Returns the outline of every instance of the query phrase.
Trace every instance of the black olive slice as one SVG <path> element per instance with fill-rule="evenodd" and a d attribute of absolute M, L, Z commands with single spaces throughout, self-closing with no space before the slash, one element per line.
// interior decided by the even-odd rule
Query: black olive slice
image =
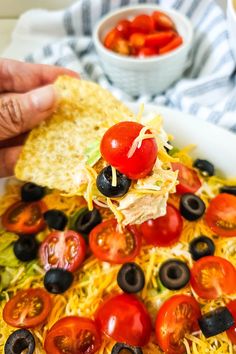
<path fill-rule="evenodd" d="M 19 239 L 14 243 L 13 250 L 15 255 L 19 260 L 23 262 L 27 262 L 32 260 L 36 258 L 39 246 L 39 244 L 36 240 L 34 235 L 23 235 L 19 237 Z"/>
<path fill-rule="evenodd" d="M 67 290 L 68 290 L 71 285 L 73 281 L 74 277 L 72 273 L 64 269 L 60 268 L 53 268 L 49 270 L 45 273 L 44 280 L 44 286 L 48 292 L 55 294 L 59 294 L 63 293 Z"/>
<path fill-rule="evenodd" d="M 53 209 L 49 210 L 44 213 L 44 217 L 45 221 L 49 228 L 55 229 L 56 230 L 63 231 L 67 225 L 68 219 L 64 212 L 61 211 L 56 209 Z"/>
<path fill-rule="evenodd" d="M 25 184 L 21 187 L 21 197 L 22 201 L 26 202 L 30 202 L 37 201 L 43 198 L 45 194 L 45 188 L 44 188 L 33 183 L 30 182 Z"/>
<path fill-rule="evenodd" d="M 162 264 L 159 270 L 159 277 L 161 282 L 164 286 L 170 290 L 178 290 L 186 286 L 188 283 L 190 279 L 190 271 L 187 265 L 187 264 L 182 261 L 176 259 L 172 259 L 167 261 Z"/>
<path fill-rule="evenodd" d="M 232 315 L 228 309 L 227 307 L 221 306 L 223 307 L 218 307 L 218 308 L 205 314 L 198 320 L 200 328 L 202 331 L 205 337 L 209 337 L 214 336 L 227 330 L 232 326 L 234 325 L 234 320 Z"/>
<path fill-rule="evenodd" d="M 90 211 L 86 208 L 78 217 L 76 221 L 75 222 L 75 230 L 80 233 L 84 234 L 88 234 L 95 226 L 101 223 L 102 219 L 101 215 L 98 209 L 95 208 L 91 211 Z"/>
<path fill-rule="evenodd" d="M 112 170 L 111 166 L 107 166 L 98 174 L 96 184 L 98 189 L 101 193 L 107 197 L 120 197 L 124 195 L 128 192 L 129 189 L 131 184 L 131 180 L 126 176 L 117 171 L 116 172 L 117 178 L 117 182 L 116 186 L 112 186 Z"/>
<path fill-rule="evenodd" d="M 143 354 L 143 352 L 141 348 L 139 347 L 130 346 L 130 345 L 123 343 L 116 343 L 113 347 L 111 353 L 112 354 Z"/>
<path fill-rule="evenodd" d="M 201 258 L 207 256 L 214 255 L 215 249 L 215 245 L 213 241 L 213 240 L 208 237 L 204 236 L 200 236 L 195 238 L 190 242 L 189 251 L 191 253 L 192 259 L 196 261 Z"/>
<path fill-rule="evenodd" d="M 204 203 L 201 198 L 200 198 L 194 194 L 190 193 L 185 193 L 187 194 L 182 195 L 180 201 L 180 212 L 183 217 L 189 221 L 194 221 L 200 218 L 204 213 L 206 208 Z"/>
<path fill-rule="evenodd" d="M 220 188 L 220 193 L 225 193 L 230 194 L 236 196 L 236 186 L 224 186 Z"/>
<path fill-rule="evenodd" d="M 143 271 L 141 267 L 137 264 L 133 262 L 131 262 L 123 264 L 118 273 L 117 278 L 117 282 L 119 286 L 124 292 L 129 293 L 136 293 L 142 290 L 145 284 L 145 276 Z"/>
<path fill-rule="evenodd" d="M 208 161 L 206 160 L 200 159 L 196 159 L 193 165 L 196 169 L 197 168 L 204 177 L 208 177 L 213 176 L 215 172 L 214 165 Z"/>
<path fill-rule="evenodd" d="M 5 354 L 20 354 L 24 352 L 26 354 L 33 354 L 35 347 L 35 340 L 31 332 L 26 329 L 21 329 L 14 331 L 8 338 L 5 344 L 4 351 Z"/>

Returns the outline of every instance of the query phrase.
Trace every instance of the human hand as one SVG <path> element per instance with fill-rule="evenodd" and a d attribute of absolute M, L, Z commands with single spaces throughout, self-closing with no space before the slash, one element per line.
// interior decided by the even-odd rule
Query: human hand
<path fill-rule="evenodd" d="M 0 177 L 8 176 L 12 174 L 16 162 L 21 150 L 21 146 L 26 136 L 27 132 L 51 115 L 55 108 L 57 100 L 57 96 L 54 88 L 52 84 L 58 76 L 64 74 L 76 77 L 78 78 L 78 74 L 74 72 L 64 68 L 46 65 L 25 63 L 7 59 L 0 59 Z"/>

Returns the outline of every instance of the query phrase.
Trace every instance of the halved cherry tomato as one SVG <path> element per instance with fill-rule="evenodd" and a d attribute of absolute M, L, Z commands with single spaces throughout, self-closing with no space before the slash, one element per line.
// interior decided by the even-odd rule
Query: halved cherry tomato
<path fill-rule="evenodd" d="M 154 20 L 155 28 L 155 29 L 160 31 L 165 30 L 175 30 L 175 25 L 171 18 L 166 14 L 160 11 L 155 11 L 152 15 L 152 19 Z"/>
<path fill-rule="evenodd" d="M 221 236 L 226 237 L 231 237 L 236 236 L 236 196 L 224 193 L 217 195 L 214 199 L 212 199 L 207 209 L 205 218 L 208 225 L 212 231 Z"/>
<path fill-rule="evenodd" d="M 119 21 L 115 28 L 109 31 L 105 38 L 104 43 L 105 47 L 120 54 L 136 56 L 143 58 L 155 55 L 166 53 L 178 47 L 182 42 L 182 38 L 177 31 L 174 23 L 170 17 L 161 11 L 156 11 L 151 14 L 138 14 L 133 20 L 123 19 Z"/>
<path fill-rule="evenodd" d="M 198 296 L 204 299 L 216 299 L 223 295 L 226 295 L 236 293 L 236 287 L 235 289 L 236 279 L 236 271 L 234 266 L 230 262 L 223 258 L 216 256 L 207 256 L 198 260 L 194 265 L 191 270 L 190 284 L 193 289 Z"/>
<path fill-rule="evenodd" d="M 117 24 L 116 28 L 119 32 L 121 36 L 125 39 L 128 39 L 131 33 L 131 22 L 128 20 L 122 20 Z"/>
<path fill-rule="evenodd" d="M 201 315 L 200 307 L 196 300 L 192 296 L 186 295 L 174 295 L 166 301 L 164 303 L 159 310 L 157 315 L 156 322 L 156 333 L 157 341 L 162 350 L 166 353 L 171 354 L 182 354 L 186 352 L 186 348 L 182 341 L 186 334 L 192 333 L 199 330 L 198 320 Z"/>
<path fill-rule="evenodd" d="M 144 47 L 142 48 L 138 51 L 138 55 L 141 59 L 142 58 L 150 56 L 157 55 L 158 53 L 158 51 L 153 48 L 148 47 Z"/>
<path fill-rule="evenodd" d="M 121 38 L 120 32 L 115 28 L 113 29 L 109 32 L 108 33 L 105 38 L 104 43 L 105 47 L 108 49 L 114 50 L 113 49 L 114 47 L 117 42 L 117 40 Z"/>
<path fill-rule="evenodd" d="M 167 53 L 180 46 L 183 42 L 182 38 L 181 36 L 177 36 L 171 40 L 167 45 L 162 47 L 161 49 L 160 47 L 159 54 L 163 54 Z"/>
<path fill-rule="evenodd" d="M 122 231 L 124 232 L 119 232 L 117 222 L 115 219 L 109 219 L 96 226 L 91 232 L 89 236 L 89 244 L 92 251 L 97 258 L 111 263 L 117 264 L 121 264 L 132 260 L 139 254 L 141 245 L 141 237 L 134 225 L 129 226 Z"/>
<path fill-rule="evenodd" d="M 194 193 L 201 187 L 201 182 L 198 176 L 196 171 L 192 169 L 181 163 L 171 163 L 173 171 L 179 170 L 178 171 L 178 179 L 179 183 L 176 187 L 177 194 Z"/>
<path fill-rule="evenodd" d="M 231 300 L 227 305 L 227 307 L 231 313 L 234 319 L 235 323 L 235 325 L 230 328 L 230 329 L 226 331 L 227 335 L 233 344 L 236 345 L 236 300 Z"/>
<path fill-rule="evenodd" d="M 42 201 L 33 202 L 29 203 L 19 201 L 14 204 L 8 208 L 2 217 L 2 224 L 5 229 L 10 232 L 14 232 L 18 234 L 34 234 L 42 230 L 45 226 L 45 222 L 43 217 L 43 213 L 47 210 L 46 204 Z"/>
<path fill-rule="evenodd" d="M 128 294 L 119 294 L 106 299 L 99 307 L 95 315 L 95 320 L 101 332 L 110 337 L 118 342 L 123 342 L 133 346 L 143 346 L 147 344 L 150 338 L 151 331 L 152 327 L 150 317 L 144 305 L 136 296 Z"/>
<path fill-rule="evenodd" d="M 44 348 L 47 354 L 92 354 L 96 352 L 100 348 L 101 344 L 101 340 L 100 335 L 97 329 L 95 322 L 87 318 L 80 317 L 76 316 L 69 316 L 61 319 L 54 324 L 47 334 L 44 344 Z"/>
<path fill-rule="evenodd" d="M 175 32 L 171 31 L 165 31 L 167 32 L 162 32 L 151 34 L 146 36 L 145 43 L 146 46 L 151 47 L 162 47 L 169 43 L 175 36 L 176 35 Z"/>
<path fill-rule="evenodd" d="M 49 234 L 43 242 L 40 247 L 40 259 L 46 271 L 52 268 L 62 268 L 72 272 L 76 270 L 84 260 L 86 252 L 86 246 L 84 238 L 78 233 L 69 229 L 68 231 L 56 231 Z"/>
<path fill-rule="evenodd" d="M 164 247 L 168 247 L 178 241 L 182 232 L 183 224 L 182 218 L 178 210 L 173 206 L 167 203 L 167 207 L 166 214 L 162 216 L 155 219 L 151 219 L 141 224 L 140 229 L 143 237 L 147 243 L 156 246 Z"/>
<path fill-rule="evenodd" d="M 140 132 L 144 127 L 143 125 L 135 122 L 125 121 L 116 124 L 107 130 L 102 139 L 100 147 L 100 150 L 103 157 L 109 164 L 113 166 L 120 172 L 132 179 L 136 179 L 143 178 L 150 173 L 155 163 L 157 156 L 157 144 L 153 137 L 142 140 L 140 147 L 135 140 L 138 137 Z M 148 129 L 145 134 L 149 134 L 151 133 Z"/>
<path fill-rule="evenodd" d="M 116 39 L 118 40 L 114 43 L 113 50 L 114 51 L 122 55 L 129 55 L 130 51 L 130 46 L 127 40 L 123 39 Z"/>
<path fill-rule="evenodd" d="M 130 37 L 129 42 L 131 47 L 136 48 L 140 48 L 144 46 L 146 36 L 144 34 L 140 33 L 133 33 Z"/>
<path fill-rule="evenodd" d="M 37 326 L 44 322 L 49 314 L 51 310 L 51 298 L 49 294 L 44 290 L 39 288 L 23 290 L 16 293 L 16 295 L 7 302 L 3 310 L 3 318 L 5 322 L 11 326 L 19 328 L 32 328 Z"/>
<path fill-rule="evenodd" d="M 141 14 L 141 15 L 136 16 L 133 20 L 131 24 L 131 29 L 132 33 L 137 32 L 145 33 L 146 34 L 151 33 L 155 30 L 155 26 L 153 18 L 150 16 L 145 14 Z"/>

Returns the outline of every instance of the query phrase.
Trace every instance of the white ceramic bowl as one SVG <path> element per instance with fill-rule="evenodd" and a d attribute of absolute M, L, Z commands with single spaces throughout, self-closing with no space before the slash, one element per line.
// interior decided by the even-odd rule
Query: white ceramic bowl
<path fill-rule="evenodd" d="M 152 95 L 160 93 L 164 91 L 180 78 L 185 68 L 191 46 L 193 31 L 190 21 L 181 13 L 171 9 L 166 9 L 156 5 L 146 5 L 141 5 L 125 7 L 113 12 L 102 18 L 96 26 L 93 36 L 94 44 L 105 72 L 112 82 L 119 88 L 129 94 L 134 96 L 142 94 L 147 94 Z M 134 57 L 119 55 L 105 48 L 103 44 L 103 41 L 107 33 L 122 19 L 132 18 L 139 14 L 149 14 L 156 10 L 160 10 L 169 15 L 175 24 L 177 29 L 183 40 L 183 44 L 176 49 L 164 55 L 141 59 Z"/>
<path fill-rule="evenodd" d="M 230 42 L 233 53 L 234 53 L 235 59 L 236 61 L 236 0 L 228 0 L 227 12 L 228 26 L 230 38 Z"/>

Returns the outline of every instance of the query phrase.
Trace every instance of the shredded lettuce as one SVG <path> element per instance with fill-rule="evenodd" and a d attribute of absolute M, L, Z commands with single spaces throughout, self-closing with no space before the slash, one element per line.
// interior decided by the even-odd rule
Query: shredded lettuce
<path fill-rule="evenodd" d="M 88 165 L 92 167 L 93 166 L 96 164 L 101 157 L 100 148 L 100 141 L 98 140 L 96 140 L 94 141 L 88 145 L 88 146 L 84 151 L 84 153 L 86 157 L 87 161 L 86 161 Z"/>
<path fill-rule="evenodd" d="M 1 291 L 9 286 L 11 279 L 13 279 L 16 274 L 17 274 L 20 263 L 20 262 L 15 256 L 13 250 L 13 242 L 15 242 L 18 238 L 19 237 L 15 234 L 11 233 L 4 230 L 0 230 L 0 291 Z"/>
<path fill-rule="evenodd" d="M 176 156 L 174 155 L 180 151 L 177 147 L 173 147 L 172 149 L 168 151 L 168 154 L 173 157 Z"/>
<path fill-rule="evenodd" d="M 20 263 L 19 261 L 15 256 L 13 250 L 12 244 L 18 239 L 18 235 L 2 230 L 0 232 L 0 267 L 18 267 Z"/>
<path fill-rule="evenodd" d="M 158 290 L 157 288 L 158 293 L 161 293 L 167 290 L 168 290 L 162 283 L 159 277 L 157 277 Z"/>
<path fill-rule="evenodd" d="M 23 268 L 23 272 L 24 276 L 20 278 L 23 280 L 27 278 L 27 277 L 35 275 L 38 272 L 34 269 L 38 261 L 34 261 L 27 263 L 21 262 L 16 258 L 13 249 L 13 244 L 19 237 L 15 234 L 7 232 L 4 230 L 0 230 L 0 292 L 8 287 L 15 278 L 21 269 Z"/>

